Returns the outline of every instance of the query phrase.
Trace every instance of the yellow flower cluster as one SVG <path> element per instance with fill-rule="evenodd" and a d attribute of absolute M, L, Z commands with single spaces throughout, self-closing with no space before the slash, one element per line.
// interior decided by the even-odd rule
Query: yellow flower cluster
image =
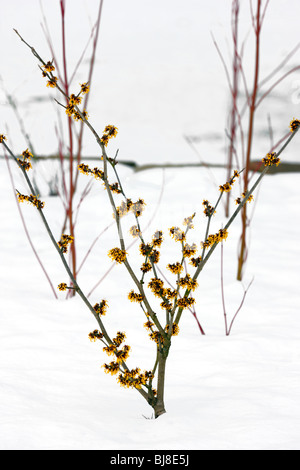
<path fill-rule="evenodd" d="M 268 153 L 262 160 L 265 166 L 271 166 L 275 165 L 278 166 L 280 162 L 280 158 L 275 155 L 277 155 L 276 152 L 271 152 L 273 153 Z"/>
<path fill-rule="evenodd" d="M 127 198 L 126 201 L 122 201 L 121 205 L 116 208 L 117 213 L 119 217 L 122 217 L 130 212 L 131 212 L 136 216 L 134 217 L 139 217 L 142 213 L 144 209 L 145 203 L 143 199 L 140 199 L 134 203 L 133 203 L 131 199 Z M 133 226 L 132 228 L 131 226 L 130 232 L 132 236 L 138 236 L 139 232 L 137 227 Z"/>
<path fill-rule="evenodd" d="M 233 175 L 229 181 L 224 184 L 219 186 L 219 190 L 222 192 L 228 192 L 232 189 L 232 185 L 234 184 L 236 177 L 237 179 L 240 175 L 240 173 L 236 170 L 235 170 Z"/>
<path fill-rule="evenodd" d="M 48 87 L 55 88 L 57 85 L 58 78 L 54 76 L 52 77 L 48 80 L 48 81 L 46 86 Z"/>
<path fill-rule="evenodd" d="M 157 278 L 153 278 L 149 281 L 148 286 L 154 295 L 158 297 L 162 297 L 164 293 L 164 288 L 163 290 L 164 283 L 161 279 Z"/>
<path fill-rule="evenodd" d="M 127 253 L 125 250 L 121 250 L 121 249 L 117 247 L 112 249 L 111 249 L 108 254 L 109 257 L 113 260 L 120 264 L 126 261 L 126 257 Z"/>
<path fill-rule="evenodd" d="M 40 201 L 37 197 L 37 196 L 31 194 L 30 196 L 21 194 L 22 193 L 18 193 L 17 197 L 19 202 L 23 202 L 26 201 L 32 204 L 40 210 L 44 207 L 44 202 Z"/>
<path fill-rule="evenodd" d="M 97 330 L 92 331 L 94 332 L 89 333 L 88 338 L 89 336 L 90 341 L 93 341 L 94 342 L 98 340 L 98 339 L 102 339 L 103 338 L 103 334 Z"/>
<path fill-rule="evenodd" d="M 80 97 L 73 95 L 72 94 L 70 98 L 69 103 L 66 107 L 66 113 L 68 116 L 72 116 L 75 121 L 84 120 L 82 119 L 88 120 L 88 114 L 86 110 L 84 109 L 80 112 L 74 107 L 77 106 L 77 101 L 82 99 Z M 73 98 L 71 98 L 71 97 L 75 97 Z"/>
<path fill-rule="evenodd" d="M 178 286 L 189 289 L 194 291 L 198 286 L 198 285 L 197 281 L 191 278 L 190 274 L 187 273 L 185 277 L 181 278 L 177 281 Z"/>
<path fill-rule="evenodd" d="M 106 373 L 111 373 L 109 374 L 114 375 L 118 373 L 119 371 L 119 364 L 116 362 L 113 361 L 108 364 L 105 363 L 103 366 Z"/>
<path fill-rule="evenodd" d="M 78 166 L 78 170 L 82 173 L 86 175 L 92 175 L 96 178 L 94 179 L 99 179 L 103 180 L 104 176 L 104 172 L 98 168 L 96 166 L 94 169 L 90 169 L 88 165 L 83 163 L 79 165 Z"/>
<path fill-rule="evenodd" d="M 115 345 L 119 347 L 126 337 L 126 334 L 123 332 L 117 332 L 117 333 L 116 337 L 112 340 Z"/>
<path fill-rule="evenodd" d="M 133 205 L 133 203 L 131 199 L 126 199 L 126 202 L 124 201 L 121 202 L 121 205 L 116 207 L 117 216 L 122 217 L 128 214 L 131 209 Z"/>
<path fill-rule="evenodd" d="M 129 357 L 130 346 L 124 345 L 122 349 L 118 349 L 126 337 L 125 332 L 117 332 L 117 334 L 110 345 L 106 345 L 102 350 L 110 356 L 114 356 L 115 360 L 103 365 L 105 372 L 115 376 L 119 371 L 118 381 L 120 385 L 126 387 L 141 388 L 142 385 L 146 385 L 148 381 L 153 379 L 153 373 L 150 371 L 144 371 L 144 373 L 140 373 L 140 369 L 137 368 L 130 370 L 126 368 L 124 372 L 121 371 L 120 366 L 127 367 L 122 363 Z M 102 334 L 96 330 L 88 335 L 91 341 L 104 338 Z"/>
<path fill-rule="evenodd" d="M 246 191 L 242 193 L 241 197 L 238 197 L 235 201 L 235 202 L 238 206 L 242 201 L 244 197 L 245 198 L 247 191 Z M 252 194 L 248 197 L 247 202 L 251 202 L 254 198 Z"/>
<path fill-rule="evenodd" d="M 128 295 L 128 299 L 132 302 L 142 302 L 143 300 L 143 295 L 138 293 L 135 293 L 132 289 L 131 291 Z"/>
<path fill-rule="evenodd" d="M 112 192 L 119 194 L 121 193 L 121 191 L 119 187 L 119 184 L 116 182 L 112 184 L 109 184 L 109 187 Z"/>
<path fill-rule="evenodd" d="M 178 227 L 171 227 L 169 230 L 170 234 L 174 239 L 175 241 L 179 241 L 183 242 L 184 241 L 186 237 L 185 238 L 185 233 Z"/>
<path fill-rule="evenodd" d="M 112 125 L 107 125 L 104 130 L 102 137 L 101 136 L 100 142 L 105 146 L 107 146 L 110 139 L 116 136 L 118 132 L 118 128 Z"/>
<path fill-rule="evenodd" d="M 191 297 L 184 297 L 180 299 L 178 299 L 177 303 L 180 308 L 187 308 L 195 303 L 195 299 Z"/>
<path fill-rule="evenodd" d="M 0 143 L 2 143 L 6 140 L 7 140 L 6 136 L 4 134 L 0 134 Z"/>
<path fill-rule="evenodd" d="M 149 334 L 150 339 L 156 343 L 159 347 L 162 343 L 163 345 L 164 340 L 163 336 L 156 330 L 157 331 L 153 331 L 150 333 Z"/>
<path fill-rule="evenodd" d="M 63 291 L 67 290 L 67 284 L 65 283 L 61 283 L 58 285 L 58 289 L 61 291 Z"/>
<path fill-rule="evenodd" d="M 55 70 L 55 68 L 53 64 L 53 60 L 52 62 L 49 61 L 45 64 L 44 64 L 42 68 L 43 68 L 45 72 L 49 72 L 50 73 Z"/>
<path fill-rule="evenodd" d="M 52 62 L 48 61 L 48 62 L 44 64 L 41 68 L 43 77 L 47 77 L 49 79 L 46 86 L 48 87 L 55 88 L 58 80 L 58 78 L 51 73 L 55 70 L 55 68 L 53 64 L 53 60 Z"/>
<path fill-rule="evenodd" d="M 196 258 L 194 257 L 193 256 L 190 260 L 190 264 L 195 267 L 197 268 L 201 262 L 202 261 L 202 257 L 200 256 Z"/>
<path fill-rule="evenodd" d="M 129 356 L 130 346 L 126 345 L 125 344 L 121 350 L 118 350 L 118 349 L 117 345 L 113 344 L 110 345 L 105 347 L 104 346 L 103 351 L 106 352 L 110 357 L 110 355 L 114 355 L 116 359 L 116 362 L 119 364 L 125 361 Z"/>
<path fill-rule="evenodd" d="M 18 161 L 20 166 L 26 171 L 33 167 L 32 166 L 30 160 L 32 156 L 31 152 L 27 149 L 26 150 L 22 152 L 23 159 L 17 158 Z"/>
<path fill-rule="evenodd" d="M 143 199 L 139 199 L 137 202 L 133 203 L 133 205 L 131 207 L 131 211 L 133 212 L 136 217 L 138 217 L 143 214 L 142 213 L 144 209 L 145 203 Z"/>
<path fill-rule="evenodd" d="M 177 294 L 176 290 L 175 290 L 168 288 L 164 288 L 164 283 L 161 279 L 157 278 L 153 278 L 149 281 L 148 286 L 152 292 L 156 297 L 160 297 L 163 300 L 160 305 L 162 309 L 170 310 L 172 309 L 172 305 L 169 300 L 176 298 Z"/>
<path fill-rule="evenodd" d="M 142 268 L 140 268 L 143 273 L 145 273 L 149 272 L 152 268 L 152 267 L 150 262 L 144 262 L 141 267 Z"/>
<path fill-rule="evenodd" d="M 69 105 L 71 105 L 75 106 L 81 103 L 82 99 L 82 97 L 80 97 L 80 93 L 77 95 L 71 94 L 69 100 Z"/>
<path fill-rule="evenodd" d="M 158 247 L 160 247 L 162 243 L 163 239 L 163 232 L 158 230 L 158 231 L 155 232 L 152 239 L 152 245 Z"/>
<path fill-rule="evenodd" d="M 145 256 L 146 258 L 150 258 L 150 259 L 154 264 L 158 263 L 160 255 L 160 253 L 158 250 L 154 249 L 153 242 L 152 244 L 150 243 L 144 244 L 146 243 L 141 243 L 139 248 L 141 255 Z"/>
<path fill-rule="evenodd" d="M 220 241 L 224 240 L 228 237 L 228 233 L 227 229 L 220 229 L 218 233 L 209 235 L 206 240 L 205 242 L 201 242 L 202 249 L 203 248 L 207 248 L 211 246 L 215 243 L 219 243 Z"/>
<path fill-rule="evenodd" d="M 93 175 L 95 179 L 104 181 L 104 172 L 97 167 L 95 167 L 92 169 L 86 164 L 83 163 L 78 165 L 78 170 L 82 173 L 86 175 Z M 115 193 L 121 193 L 121 191 L 117 182 L 111 185 L 110 183 L 109 186 L 110 190 Z"/>
<path fill-rule="evenodd" d="M 81 87 L 80 91 L 77 95 L 73 94 L 71 94 L 69 98 L 68 105 L 64 108 L 66 109 L 66 113 L 68 116 L 72 116 L 75 121 L 84 120 L 88 120 L 88 114 L 86 110 L 84 108 L 81 112 L 77 107 L 82 101 L 82 97 L 79 95 L 84 94 L 85 94 L 89 92 L 89 86 L 87 82 L 79 85 Z"/>
<path fill-rule="evenodd" d="M 188 227 L 189 229 L 193 229 L 194 227 L 193 223 L 192 222 L 195 215 L 194 213 L 193 215 L 184 219 L 183 224 L 183 225 Z"/>
<path fill-rule="evenodd" d="M 105 371 L 113 374 L 117 372 L 119 368 L 119 364 L 125 361 L 129 356 L 130 346 L 126 345 L 123 346 L 122 349 L 118 349 L 126 337 L 125 332 L 117 332 L 117 336 L 114 338 L 112 343 L 103 347 L 103 351 L 107 353 L 110 357 L 111 355 L 115 356 L 115 362 L 110 363 L 110 365 L 104 364 Z"/>
<path fill-rule="evenodd" d="M 196 253 L 197 249 L 196 244 L 194 243 L 191 245 L 190 245 L 186 243 L 183 247 L 182 251 L 183 257 L 187 257 L 189 258 Z"/>
<path fill-rule="evenodd" d="M 62 234 L 61 237 L 60 241 L 58 243 L 59 247 L 60 247 L 62 252 L 65 253 L 67 253 L 68 247 L 68 245 L 72 243 L 74 241 L 74 237 L 70 236 L 71 235 Z"/>
<path fill-rule="evenodd" d="M 216 211 L 215 211 L 213 206 L 209 204 L 209 201 L 204 199 L 202 204 L 204 207 L 204 211 L 203 211 L 206 216 L 209 217 L 214 214 L 215 214 Z"/>
<path fill-rule="evenodd" d="M 148 381 L 153 379 L 153 373 L 150 371 L 145 371 L 144 373 L 140 373 L 140 368 L 135 368 L 137 369 L 128 370 L 124 370 L 126 371 L 120 374 L 119 373 L 118 379 L 117 379 L 120 385 L 125 387 L 128 388 L 135 388 L 139 389 L 143 386 L 141 385 L 146 385 Z M 154 389 L 153 392 L 155 392 Z"/>
<path fill-rule="evenodd" d="M 81 88 L 81 93 L 83 94 L 87 94 L 89 91 L 89 87 L 88 82 L 84 82 L 86 83 L 80 84 Z"/>
<path fill-rule="evenodd" d="M 106 314 L 106 311 L 108 307 L 108 303 L 107 300 L 103 299 L 100 303 L 96 303 L 93 307 L 93 308 L 98 315 L 101 316 Z"/>
<path fill-rule="evenodd" d="M 181 263 L 177 262 L 176 263 L 170 264 L 167 265 L 167 267 L 171 272 L 175 274 L 179 274 L 183 271 L 183 267 Z"/>
<path fill-rule="evenodd" d="M 166 310 L 171 311 L 172 309 L 172 305 L 169 300 L 163 300 L 160 304 L 161 308 Z"/>
<path fill-rule="evenodd" d="M 294 118 L 293 119 L 290 123 L 290 128 L 291 132 L 294 132 L 300 125 L 300 120 L 298 120 Z"/>
<path fill-rule="evenodd" d="M 129 229 L 129 233 L 133 236 L 131 237 L 137 238 L 140 234 L 141 233 L 139 228 L 135 225 L 133 226 Z"/>

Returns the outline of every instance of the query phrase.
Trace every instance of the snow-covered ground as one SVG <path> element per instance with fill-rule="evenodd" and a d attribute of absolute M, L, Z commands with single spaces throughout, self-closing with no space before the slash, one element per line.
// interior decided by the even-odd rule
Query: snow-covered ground
<path fill-rule="evenodd" d="M 253 281 L 230 336 L 225 336 L 220 284 L 220 252 L 218 248 L 200 276 L 195 308 L 206 335 L 201 335 L 193 316 L 187 312 L 180 323 L 180 335 L 174 337 L 167 367 L 165 400 L 167 412 L 158 419 L 152 419 L 152 410 L 136 391 L 123 389 L 100 367 L 107 359 L 99 343 L 90 343 L 87 334 L 98 326 L 79 298 L 66 300 L 63 292 L 55 298 L 31 250 L 20 219 L 6 162 L 0 159 L 0 181 L 2 192 L 0 213 L 0 449 L 154 449 L 239 450 L 244 449 L 299 450 L 300 418 L 299 219 L 299 174 L 281 174 L 265 177 L 249 208 L 254 212 L 250 229 L 249 254 L 243 285 Z M 109 149 L 112 155 L 119 149 L 119 157 L 143 163 L 182 162 L 212 161 L 225 162 L 224 135 L 229 98 L 224 72 L 210 35 L 212 31 L 226 55 L 229 39 L 230 1 L 205 2 L 189 0 L 185 2 L 171 1 L 104 0 L 99 49 L 89 110 L 90 120 L 100 132 L 108 122 L 117 125 L 121 131 Z M 51 94 L 43 82 L 33 57 L 12 31 L 14 27 L 42 54 L 49 54 L 40 25 L 41 17 L 40 2 L 33 0 L 29 11 L 22 1 L 1 1 L 1 37 L 8 41 L 2 56 L 1 75 L 5 89 L 15 97 L 37 152 L 44 154 L 56 151 L 54 125 L 58 112 L 54 103 L 29 100 Z M 119 169 L 128 197 L 143 197 L 148 206 L 141 220 L 149 237 L 159 228 L 165 232 L 161 266 L 177 260 L 178 246 L 167 234 L 167 227 L 181 224 L 184 218 L 196 211 L 195 226 L 190 240 L 199 243 L 205 230 L 202 201 L 206 197 L 212 204 L 218 196 L 218 185 L 225 182 L 225 171 L 221 169 L 155 169 L 137 173 L 121 165 Z M 105 321 L 109 332 L 125 331 L 132 350 L 128 364 L 146 369 L 153 367 L 155 347 L 148 339 L 140 309 L 126 299 L 126 294 L 134 287 L 123 266 L 115 266 L 92 292 L 90 299 L 93 304 L 106 297 L 110 305 Z M 88 293 L 112 266 L 106 252 L 118 242 L 106 193 L 96 181 L 89 196 L 82 204 L 77 225 L 78 260 L 82 259 L 95 237 L 107 227 L 80 272 L 79 283 Z M 273 0 L 267 11 L 262 59 L 262 77 L 266 76 L 298 41 L 297 12 L 300 7 L 296 0 L 286 12 L 286 2 Z M 298 117 L 297 74 L 285 80 L 262 109 L 258 122 L 264 127 L 270 112 L 275 135 L 278 139 L 284 134 L 292 117 Z M 54 284 L 68 280 L 34 208 L 25 204 L 21 206 L 32 240 Z M 242 299 L 243 287 L 235 278 L 240 221 L 236 220 L 224 245 L 224 285 L 228 317 L 232 318 Z M 80 40 L 79 29 L 87 34 L 97 11 L 98 1 L 69 1 L 70 64 L 74 64 L 86 42 Z M 59 198 L 48 196 L 46 179 L 54 175 L 58 165 L 49 162 L 37 165 L 46 215 L 55 234 L 59 237 L 63 215 Z M 1 132 L 5 133 L 12 148 L 19 153 L 27 146 L 2 90 L 1 99 Z M 58 31 L 59 2 L 42 2 L 51 31 Z M 254 146 L 258 158 L 268 151 L 269 141 L 258 128 Z M 299 161 L 299 135 L 283 154 L 282 160 Z M 98 150 L 93 137 L 85 133 L 84 155 L 95 154 Z M 11 163 L 15 187 L 21 192 L 25 186 L 17 168 Z M 211 226 L 216 231 L 226 222 L 221 206 Z M 195 136 L 197 154 L 186 142 L 183 136 Z M 128 249 L 133 264 L 137 258 L 137 244 Z M 242 20 L 244 34 L 248 31 L 246 8 Z M 78 197 L 88 179 L 81 174 Z M 297 65 L 298 53 L 289 65 Z M 84 75 L 81 71 L 77 81 L 84 81 Z"/>

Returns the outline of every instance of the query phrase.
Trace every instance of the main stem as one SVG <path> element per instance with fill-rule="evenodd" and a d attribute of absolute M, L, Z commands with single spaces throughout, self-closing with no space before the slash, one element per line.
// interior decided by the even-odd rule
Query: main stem
<path fill-rule="evenodd" d="M 166 363 L 171 343 L 170 339 L 164 339 L 166 345 L 159 345 L 157 353 L 158 370 L 157 381 L 157 396 L 153 407 L 155 415 L 155 418 L 157 418 L 166 412 L 164 401 L 165 379 L 166 367 Z"/>

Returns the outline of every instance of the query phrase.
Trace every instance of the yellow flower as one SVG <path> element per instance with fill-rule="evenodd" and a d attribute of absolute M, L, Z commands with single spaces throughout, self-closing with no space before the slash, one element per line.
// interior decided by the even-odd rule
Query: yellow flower
<path fill-rule="evenodd" d="M 40 201 L 37 197 L 37 196 L 31 194 L 30 196 L 20 194 L 19 192 L 17 196 L 19 202 L 23 202 L 25 201 L 29 202 L 39 209 L 40 211 L 44 206 L 44 202 Z"/>
<path fill-rule="evenodd" d="M 203 202 L 202 204 L 204 207 L 205 208 L 204 211 L 203 211 L 206 216 L 209 217 L 215 213 L 214 207 L 210 205 L 208 200 L 203 200 Z"/>
<path fill-rule="evenodd" d="M 46 86 L 48 87 L 55 88 L 57 84 L 56 81 L 57 83 L 58 78 L 54 76 L 52 77 L 51 77 L 48 81 Z"/>
<path fill-rule="evenodd" d="M 185 274 L 187 275 L 183 278 L 180 278 L 177 282 L 177 284 L 181 287 L 185 287 L 191 290 L 195 290 L 198 286 L 198 284 L 196 280 L 193 280 L 189 274 Z"/>
<path fill-rule="evenodd" d="M 89 336 L 88 334 L 90 341 L 91 341 L 95 342 L 97 339 L 101 339 L 103 338 L 103 334 L 98 331 L 99 330 L 94 330 L 93 332 L 89 333 Z"/>
<path fill-rule="evenodd" d="M 58 289 L 61 291 L 63 291 L 67 290 L 67 284 L 65 283 L 61 283 L 58 285 Z"/>
<path fill-rule="evenodd" d="M 106 146 L 108 145 L 109 139 L 108 135 L 107 134 L 103 134 L 103 135 L 100 140 L 103 145 Z"/>
<path fill-rule="evenodd" d="M 80 84 L 81 88 L 81 93 L 85 94 L 89 92 L 89 86 L 87 81 L 86 83 Z"/>
<path fill-rule="evenodd" d="M 18 161 L 20 166 L 26 171 L 33 167 L 32 166 L 30 162 L 30 159 L 32 156 L 31 152 L 27 149 L 26 150 L 22 152 L 23 158 L 24 159 L 17 158 Z"/>
<path fill-rule="evenodd" d="M 104 133 L 107 134 L 107 135 L 109 139 L 113 137 L 117 137 L 116 136 L 118 132 L 118 128 L 112 125 L 107 125 L 104 130 Z"/>
<path fill-rule="evenodd" d="M 129 229 L 129 233 L 135 238 L 139 236 L 140 232 L 139 228 L 135 225 L 133 226 Z"/>
<path fill-rule="evenodd" d="M 131 211 L 133 212 L 136 217 L 139 217 L 142 213 L 144 209 L 145 203 L 143 199 L 139 199 L 137 202 L 133 203 L 131 207 Z"/>
<path fill-rule="evenodd" d="M 194 257 L 192 257 L 190 261 L 190 264 L 195 267 L 198 267 L 202 260 L 202 257 L 200 256 L 196 258 Z"/>
<path fill-rule="evenodd" d="M 201 242 L 202 249 L 203 248 L 207 248 L 211 246 L 215 243 L 219 243 L 220 241 L 224 240 L 228 237 L 228 233 L 227 229 L 223 228 L 225 229 L 220 229 L 218 233 L 214 234 L 210 234 L 207 238 L 205 242 Z"/>
<path fill-rule="evenodd" d="M 178 262 L 177 262 L 173 264 L 168 264 L 167 267 L 172 273 L 177 274 L 181 273 L 183 270 L 183 266 Z"/>
<path fill-rule="evenodd" d="M 143 297 L 142 294 L 136 293 L 135 293 L 132 289 L 128 295 L 129 300 L 132 302 L 141 302 L 143 301 Z"/>
<path fill-rule="evenodd" d="M 119 371 L 119 364 L 115 362 L 110 362 L 110 364 L 104 364 L 103 366 L 106 373 L 111 373 L 109 374 L 114 375 L 118 373 Z"/>
<path fill-rule="evenodd" d="M 183 250 L 183 256 L 188 258 L 195 254 L 197 250 L 196 244 L 194 242 L 192 245 L 186 244 L 184 245 Z"/>
<path fill-rule="evenodd" d="M 190 229 L 194 228 L 194 226 L 192 222 L 195 215 L 194 213 L 193 215 L 184 219 L 183 224 L 184 225 L 188 227 Z"/>
<path fill-rule="evenodd" d="M 48 61 L 44 66 L 43 64 L 44 71 L 47 72 L 51 72 L 55 70 L 55 68 L 53 64 L 53 60 L 52 62 Z"/>
<path fill-rule="evenodd" d="M 160 247 L 162 243 L 163 239 L 163 232 L 161 231 L 156 231 L 153 236 L 152 241 L 152 245 L 155 246 Z"/>
<path fill-rule="evenodd" d="M 114 355 L 117 348 L 117 346 L 113 344 L 110 345 L 105 347 L 103 347 L 103 351 L 107 353 L 107 355 Z"/>
<path fill-rule="evenodd" d="M 101 316 L 106 314 L 106 311 L 108 307 L 108 305 L 107 301 L 103 299 L 100 303 L 96 303 L 93 308 L 97 314 Z"/>
<path fill-rule="evenodd" d="M 186 308 L 194 304 L 195 303 L 195 299 L 191 297 L 185 297 L 181 299 L 178 299 L 177 303 L 179 307 L 184 308 Z"/>
<path fill-rule="evenodd" d="M 232 188 L 232 186 L 227 182 L 224 184 L 219 186 L 219 190 L 222 192 L 230 192 L 230 191 Z"/>
<path fill-rule="evenodd" d="M 59 247 L 60 247 L 62 252 L 65 253 L 67 253 L 68 245 L 72 243 L 74 241 L 74 237 L 70 236 L 71 235 L 62 234 L 60 241 L 58 243 Z"/>
<path fill-rule="evenodd" d="M 300 121 L 294 118 L 293 119 L 290 123 L 290 128 L 291 132 L 293 132 L 299 127 L 300 123 Z"/>
<path fill-rule="evenodd" d="M 117 247 L 112 249 L 111 249 L 108 254 L 109 257 L 113 260 L 120 264 L 126 261 L 126 257 L 127 253 L 125 250 L 121 250 L 121 249 Z"/>
<path fill-rule="evenodd" d="M 142 264 L 141 268 L 140 268 L 143 273 L 149 272 L 152 268 L 151 263 L 147 262 L 146 262 Z"/>
<path fill-rule="evenodd" d="M 184 241 L 185 239 L 185 235 L 183 231 L 177 227 L 173 227 L 169 229 L 170 234 L 175 240 L 176 241 Z"/>
<path fill-rule="evenodd" d="M 67 106 L 65 111 L 68 116 L 72 116 L 72 115 L 75 111 L 74 105 L 69 103 Z"/>
<path fill-rule="evenodd" d="M 242 201 L 242 199 L 240 198 L 245 198 L 246 194 L 247 191 L 246 191 L 242 193 L 241 197 L 239 197 L 235 200 L 235 202 L 238 206 Z M 251 194 L 248 198 L 246 202 L 251 202 L 254 198 L 252 194 Z"/>
<path fill-rule="evenodd" d="M 263 162 L 265 166 L 270 166 L 274 165 L 278 166 L 280 162 L 280 158 L 276 156 L 276 152 L 271 152 L 273 153 L 268 153 L 265 158 L 262 159 L 262 163 Z"/>
<path fill-rule="evenodd" d="M 72 105 L 77 105 L 81 103 L 82 99 L 80 96 L 77 96 L 73 94 L 70 95 L 69 104 Z"/>
<path fill-rule="evenodd" d="M 126 345 L 124 345 L 122 349 L 114 352 L 116 359 L 118 363 L 125 361 L 129 356 L 130 346 Z"/>
<path fill-rule="evenodd" d="M 122 342 L 123 342 L 126 337 L 125 333 L 123 332 L 117 332 L 117 335 L 114 339 L 113 337 L 113 342 L 116 346 L 120 346 Z"/>
<path fill-rule="evenodd" d="M 156 296 L 161 296 L 163 292 L 163 286 L 164 284 L 162 280 L 158 278 L 152 278 L 148 284 L 148 286 L 151 290 Z"/>

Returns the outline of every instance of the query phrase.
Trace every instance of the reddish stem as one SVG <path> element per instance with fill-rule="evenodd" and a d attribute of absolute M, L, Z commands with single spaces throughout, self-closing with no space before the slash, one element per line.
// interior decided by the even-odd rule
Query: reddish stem
<path fill-rule="evenodd" d="M 256 39 L 255 52 L 255 61 L 254 78 L 253 89 L 250 101 L 249 112 L 249 119 L 248 136 L 246 157 L 245 168 L 243 173 L 244 187 L 244 191 L 247 191 L 248 187 L 252 142 L 253 138 L 254 122 L 254 118 L 256 106 L 256 101 L 258 88 L 259 66 L 260 42 L 260 35 L 262 19 L 261 16 L 261 0 L 257 0 L 257 5 L 256 22 L 253 17 L 253 25 L 255 32 Z M 238 264 L 237 279 L 242 280 L 242 271 L 244 263 L 246 259 L 246 240 L 247 218 L 247 214 L 246 203 L 241 211 L 242 223 L 242 229 L 240 251 L 238 259 Z"/>

